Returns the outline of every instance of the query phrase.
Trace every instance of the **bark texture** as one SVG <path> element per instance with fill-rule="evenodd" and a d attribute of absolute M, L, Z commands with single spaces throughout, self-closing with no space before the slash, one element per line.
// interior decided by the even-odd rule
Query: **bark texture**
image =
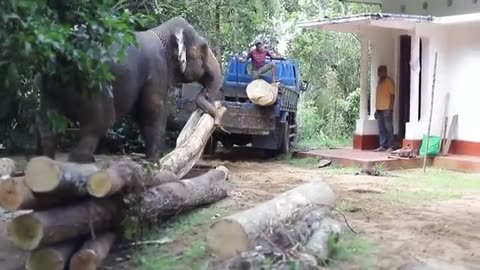
<path fill-rule="evenodd" d="M 218 201 L 224 198 L 228 195 L 228 184 L 226 180 L 228 176 L 228 169 L 222 166 L 217 168 L 197 177 L 164 184 L 151 188 L 143 194 L 144 201 L 142 206 L 148 215 L 153 216 L 170 216 L 193 207 L 211 203 Z"/>

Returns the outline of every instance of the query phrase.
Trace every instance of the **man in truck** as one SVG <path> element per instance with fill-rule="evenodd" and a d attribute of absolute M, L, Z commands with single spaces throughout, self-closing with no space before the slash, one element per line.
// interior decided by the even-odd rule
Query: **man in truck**
<path fill-rule="evenodd" d="M 272 73 L 272 82 L 278 82 L 275 72 L 276 72 L 275 64 L 272 62 L 266 63 L 265 61 L 267 56 L 278 59 L 283 59 L 283 57 L 274 55 L 268 50 L 263 48 L 263 42 L 258 39 L 255 43 L 255 49 L 251 50 L 248 54 L 246 59 L 241 59 L 241 61 L 246 61 L 252 58 L 252 77 L 254 80 L 260 78 L 260 76 L 265 74 L 269 71 L 273 72 Z"/>

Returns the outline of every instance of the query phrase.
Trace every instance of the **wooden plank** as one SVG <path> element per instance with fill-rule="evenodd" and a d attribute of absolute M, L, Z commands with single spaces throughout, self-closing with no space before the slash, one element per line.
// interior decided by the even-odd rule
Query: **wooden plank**
<path fill-rule="evenodd" d="M 448 91 L 445 95 L 443 111 L 443 116 L 441 119 L 442 123 L 441 124 L 441 131 L 440 135 L 441 139 L 440 152 L 443 151 L 445 144 L 446 135 L 448 122 L 448 111 L 450 98 L 450 94 Z"/>
<path fill-rule="evenodd" d="M 455 114 L 452 119 L 449 130 L 447 141 L 442 153 L 443 156 L 448 155 L 452 139 L 453 139 L 454 132 L 455 132 L 458 125 L 458 114 Z"/>

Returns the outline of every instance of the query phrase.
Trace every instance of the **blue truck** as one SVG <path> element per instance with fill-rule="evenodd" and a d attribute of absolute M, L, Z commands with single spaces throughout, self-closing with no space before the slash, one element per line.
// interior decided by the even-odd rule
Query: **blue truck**
<path fill-rule="evenodd" d="M 251 71 L 251 61 L 241 61 L 233 55 L 229 59 L 224 78 L 223 86 L 215 100 L 220 100 L 227 110 L 222 119 L 221 124 L 226 132 L 217 127 L 204 150 L 204 154 L 214 154 L 219 141 L 225 148 L 230 148 L 235 145 L 244 146 L 251 144 L 251 147 L 262 149 L 273 155 L 288 153 L 297 135 L 297 125 L 296 121 L 297 107 L 300 94 L 308 89 L 308 82 L 301 80 L 298 63 L 293 59 L 266 59 L 275 63 L 276 71 L 276 77 L 280 82 L 277 99 L 272 106 L 259 106 L 250 101 L 246 92 L 247 85 L 252 81 Z M 195 98 L 201 88 L 200 84 L 184 84 L 177 99 L 177 109 L 189 115 L 196 109 Z M 271 75 L 260 77 L 268 82 L 272 82 Z"/>

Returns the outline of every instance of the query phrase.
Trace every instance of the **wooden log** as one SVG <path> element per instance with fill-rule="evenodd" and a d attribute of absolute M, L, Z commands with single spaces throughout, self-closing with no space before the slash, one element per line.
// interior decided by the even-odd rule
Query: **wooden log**
<path fill-rule="evenodd" d="M 16 170 L 16 166 L 15 161 L 9 158 L 0 158 L 0 177 L 9 176 L 13 175 L 14 174 Z"/>
<path fill-rule="evenodd" d="M 226 180 L 228 176 L 228 169 L 222 166 L 217 168 L 197 177 L 164 184 L 152 188 L 144 192 L 142 208 L 147 213 L 152 216 L 169 216 L 194 207 L 215 202 L 227 197 L 229 188 Z"/>
<path fill-rule="evenodd" d="M 174 150 L 165 156 L 159 161 L 160 165 L 160 169 L 173 172 L 177 177 L 177 179 L 181 179 L 195 164 L 199 159 L 206 144 L 211 135 L 214 131 L 215 127 L 214 119 L 208 114 L 203 113 L 196 125 L 191 124 L 192 129 L 188 128 L 184 128 L 186 135 L 181 135 L 186 138 L 183 144 L 178 145 Z M 225 113 L 226 109 L 225 107 L 221 107 L 218 111 L 219 118 Z M 188 133 L 191 135 L 187 137 Z"/>
<path fill-rule="evenodd" d="M 162 169 L 164 170 L 159 170 L 155 172 L 150 182 L 149 180 L 146 184 L 148 187 L 152 187 L 171 182 L 175 182 L 179 180 L 175 174 L 173 172 L 166 170 Z"/>
<path fill-rule="evenodd" d="M 335 200 L 335 195 L 329 186 L 318 178 L 311 182 L 290 190 L 264 203 L 258 205 L 250 209 L 240 212 L 219 220 L 212 225 L 207 233 L 206 242 L 207 249 L 213 254 L 220 258 L 232 257 L 253 247 L 255 241 L 264 230 L 265 228 L 279 224 L 291 219 L 291 217 L 301 209 L 309 205 L 328 206 L 334 206 Z"/>
<path fill-rule="evenodd" d="M 269 268 L 266 262 L 271 263 L 282 257 L 282 254 L 291 254 L 293 252 L 297 253 L 299 247 L 303 247 L 309 240 L 313 233 L 320 227 L 323 219 L 331 214 L 331 207 L 316 207 L 312 206 L 300 210 L 291 220 L 285 224 L 277 224 L 277 226 L 270 228 L 256 240 L 255 249 L 240 254 L 232 259 L 227 261 L 228 265 L 225 269 L 242 269 L 243 265 L 255 266 L 248 269 L 256 269 Z M 305 263 L 309 261 L 309 264 L 316 265 L 316 258 L 309 254 L 305 254 L 300 260 Z M 279 264 L 269 265 L 275 269 L 284 269 L 281 263 Z M 308 269 L 317 269 L 315 268 L 305 268 Z"/>
<path fill-rule="evenodd" d="M 277 226 L 272 229 L 271 233 L 266 235 L 269 239 L 264 241 L 267 245 L 268 252 L 272 251 L 285 252 L 297 245 L 299 243 L 305 245 L 312 235 L 320 226 L 323 219 L 331 213 L 331 208 L 327 206 L 315 208 L 306 207 L 305 212 L 302 208 L 297 216 L 292 218 L 291 224 L 277 224 Z"/>
<path fill-rule="evenodd" d="M 118 219 L 120 212 L 119 202 L 113 199 L 92 199 L 65 207 L 33 212 L 16 217 L 7 225 L 8 239 L 17 247 L 24 250 L 33 250 L 47 245 L 54 244 L 92 233 L 92 230 L 96 233 L 112 228 Z"/>
<path fill-rule="evenodd" d="M 74 242 L 68 242 L 36 250 L 31 253 L 27 259 L 26 264 L 26 270 L 61 270 L 65 269 L 68 264 L 69 259 L 74 250 L 77 244 L 73 241 Z"/>
<path fill-rule="evenodd" d="M 182 145 L 190 137 L 197 126 L 203 114 L 203 110 L 197 109 L 191 115 L 185 124 L 183 128 L 177 138 L 176 142 L 176 146 Z"/>
<path fill-rule="evenodd" d="M 87 240 L 79 250 L 73 254 L 70 260 L 70 265 L 69 270 L 95 270 L 100 266 L 102 262 L 107 256 L 116 239 L 116 234 L 109 232 L 98 236 L 95 240 L 93 239 Z"/>
<path fill-rule="evenodd" d="M 316 258 L 318 263 L 326 264 L 329 257 L 331 246 L 329 246 L 329 243 L 337 243 L 340 235 L 342 232 L 342 225 L 330 217 L 325 217 L 322 221 L 320 225 L 311 236 L 305 247 L 307 252 L 312 255 Z"/>
<path fill-rule="evenodd" d="M 8 179 L 0 182 L 0 207 L 5 209 L 14 211 L 17 210 L 39 210 L 49 208 L 59 205 L 64 201 L 60 198 L 48 196 L 35 196 L 31 190 L 26 185 L 23 177 L 17 177 Z"/>
<path fill-rule="evenodd" d="M 94 164 L 80 164 L 69 162 L 62 162 L 51 159 L 47 157 L 43 156 L 32 158 L 27 165 L 25 172 L 26 185 L 35 193 L 46 193 L 58 195 L 65 197 L 80 196 L 84 196 L 88 195 L 87 185 L 88 177 L 100 169 Z"/>
<path fill-rule="evenodd" d="M 112 163 L 108 167 L 93 173 L 88 178 L 87 189 L 89 194 L 95 197 L 107 197 L 123 190 L 134 193 L 142 191 L 144 187 L 145 175 L 143 168 L 138 164 L 132 161 L 121 161 Z"/>

